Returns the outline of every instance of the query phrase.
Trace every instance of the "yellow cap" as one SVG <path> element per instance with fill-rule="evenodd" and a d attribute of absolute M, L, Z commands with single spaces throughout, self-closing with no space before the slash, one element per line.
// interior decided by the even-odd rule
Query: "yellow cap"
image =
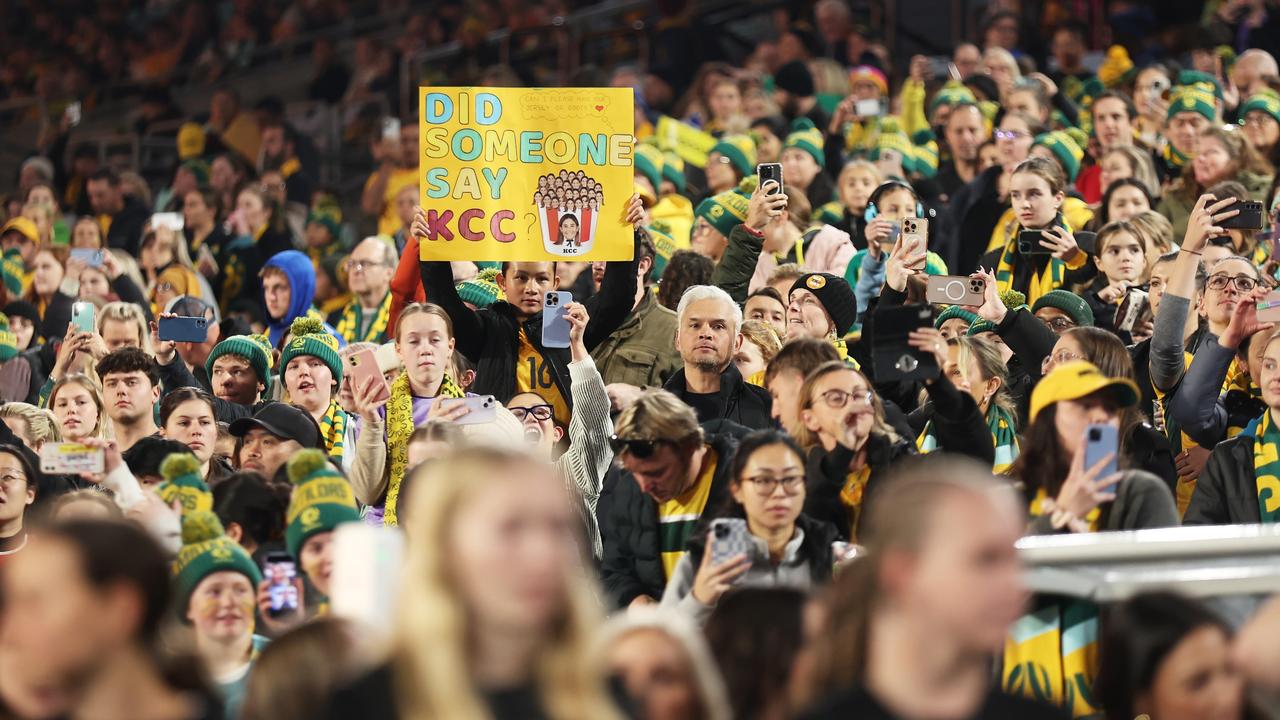
<path fill-rule="evenodd" d="M 1087 361 L 1079 360 L 1060 365 L 1041 379 L 1032 392 L 1030 411 L 1030 417 L 1033 422 L 1042 409 L 1060 401 L 1080 399 L 1103 390 L 1112 391 L 1121 408 L 1136 405 L 1140 396 L 1136 383 L 1129 379 L 1107 377 L 1095 366 Z"/>
<path fill-rule="evenodd" d="M 34 222 L 28 218 L 21 216 L 17 216 L 6 222 L 0 229 L 0 236 L 10 231 L 14 231 L 18 232 L 31 241 L 35 243 L 39 243 L 39 235 L 37 227 Z"/>
<path fill-rule="evenodd" d="M 656 204 L 657 199 L 653 192 L 648 187 L 636 182 L 634 185 L 634 192 L 640 196 L 642 203 L 645 208 L 649 208 Z"/>
<path fill-rule="evenodd" d="M 177 145 L 179 160 L 186 160 L 199 157 L 204 154 L 206 143 L 206 132 L 200 124 L 192 122 L 187 122 L 180 127 L 177 134 Z"/>

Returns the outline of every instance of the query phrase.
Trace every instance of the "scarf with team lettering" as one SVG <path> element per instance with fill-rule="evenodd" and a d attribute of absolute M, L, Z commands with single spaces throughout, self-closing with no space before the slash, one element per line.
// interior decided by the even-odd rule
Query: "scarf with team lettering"
<path fill-rule="evenodd" d="M 367 328 L 361 334 L 361 328 L 364 324 L 364 311 L 358 299 L 353 300 L 343 311 L 335 331 L 349 343 L 358 342 L 369 342 L 379 344 L 385 343 L 392 298 L 392 294 L 388 292 L 379 305 L 375 315 Z"/>
<path fill-rule="evenodd" d="M 1254 471 L 1261 522 L 1265 524 L 1280 522 L 1280 430 L 1273 421 L 1271 410 L 1264 411 L 1252 431 L 1254 438 Z"/>
<path fill-rule="evenodd" d="M 386 405 L 388 456 L 390 460 L 389 478 L 384 513 L 384 526 L 397 526 L 398 496 L 407 467 L 407 450 L 409 439 L 415 429 L 413 414 L 413 398 L 408 373 L 402 373 L 391 384 L 390 397 Z M 436 398 L 461 398 L 466 393 L 446 374 L 442 379 Z"/>

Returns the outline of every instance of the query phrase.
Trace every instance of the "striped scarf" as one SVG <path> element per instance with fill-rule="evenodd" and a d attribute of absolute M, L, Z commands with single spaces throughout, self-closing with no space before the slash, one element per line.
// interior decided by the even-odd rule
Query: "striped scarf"
<path fill-rule="evenodd" d="M 1025 291 L 1027 305 L 1034 305 L 1035 301 L 1049 292 L 1062 286 L 1067 266 L 1065 262 L 1055 257 L 1049 257 L 1046 267 L 1038 273 L 1033 273 Z M 1020 261 L 1030 263 L 1036 262 L 1035 258 L 1022 258 L 1017 255 L 1017 241 L 1018 227 L 1016 223 L 1001 253 L 996 272 L 997 288 L 1002 293 L 1014 288 L 1014 263 Z"/>
<path fill-rule="evenodd" d="M 1007 471 L 1019 454 L 1019 445 L 1012 416 L 1002 408 L 993 404 L 987 412 L 988 427 L 992 435 L 995 450 L 994 473 L 1001 474 Z M 938 450 L 938 444 L 931 419 L 923 429 L 916 442 L 921 454 L 926 454 Z"/>
<path fill-rule="evenodd" d="M 409 440 L 415 428 L 413 413 L 413 396 L 407 373 L 401 373 L 391 385 L 390 398 L 386 405 L 386 426 L 388 453 L 390 460 L 389 480 L 386 497 L 384 515 L 384 526 L 397 526 L 397 512 L 399 491 L 407 469 L 407 449 Z M 466 392 L 445 374 L 436 397 L 451 398 L 462 398 Z"/>
<path fill-rule="evenodd" d="M 332 459 L 341 464 L 344 452 L 344 440 L 348 420 L 348 416 L 335 399 L 331 399 L 329 407 L 319 423 L 321 436 L 324 440 L 328 455 Z"/>
<path fill-rule="evenodd" d="M 1254 434 L 1254 467 L 1261 522 L 1265 524 L 1280 522 L 1280 430 L 1273 421 L 1271 411 L 1267 410 L 1261 416 Z"/>
<path fill-rule="evenodd" d="M 360 331 L 364 324 L 364 312 L 358 299 L 353 300 L 343 311 L 336 328 L 336 332 L 348 343 L 359 342 L 369 342 L 379 344 L 386 342 L 386 333 L 389 322 L 389 315 L 392 297 L 389 291 L 380 303 L 376 314 L 366 330 L 362 334 Z"/>
<path fill-rule="evenodd" d="M 1101 711 L 1091 693 L 1098 668 L 1098 609 L 1093 603 L 1062 597 L 1037 597 L 1030 610 L 1014 623 L 1005 644 L 1003 668 L 1003 688 L 1008 693 L 1027 697 L 1061 707 L 1074 718 L 1098 715 Z M 1030 515 L 1034 517 L 1041 515 L 1047 492 L 1040 487 L 1030 504 Z M 1094 508 L 1085 518 L 1091 533 L 1098 530 L 1100 509 Z"/>
<path fill-rule="evenodd" d="M 1174 147 L 1172 143 L 1166 142 L 1161 150 L 1161 158 L 1167 167 L 1173 169 L 1181 169 L 1189 162 L 1190 158 L 1182 154 Z"/>

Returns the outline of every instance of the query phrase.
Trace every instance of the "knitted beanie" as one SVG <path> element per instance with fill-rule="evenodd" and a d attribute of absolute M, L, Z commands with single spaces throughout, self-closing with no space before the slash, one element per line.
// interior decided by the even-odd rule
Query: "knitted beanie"
<path fill-rule="evenodd" d="M 168 456 L 161 462 L 160 473 L 164 480 L 157 488 L 157 493 L 166 504 L 171 504 L 175 499 L 179 501 L 183 515 L 200 511 L 213 511 L 213 496 L 200 474 L 200 462 L 194 455 L 187 453 L 176 453 Z"/>
<path fill-rule="evenodd" d="M 500 270 L 490 268 L 481 271 L 474 277 L 457 285 L 456 289 L 460 299 L 473 305 L 477 309 L 487 308 L 497 301 L 504 298 L 504 294 L 501 289 L 496 283 L 495 278 L 500 274 Z"/>
<path fill-rule="evenodd" d="M 660 278 L 668 262 L 678 248 L 675 240 L 669 231 L 669 226 L 663 221 L 657 221 L 645 227 L 654 244 L 655 252 L 650 278 L 655 281 Z"/>
<path fill-rule="evenodd" d="M 996 332 L 996 325 L 984 319 L 979 319 L 972 323 L 967 331 L 966 336 L 973 337 L 986 332 Z"/>
<path fill-rule="evenodd" d="M 1098 78 L 1106 88 L 1113 88 L 1126 84 L 1135 74 L 1135 67 L 1126 48 L 1122 45 L 1116 44 L 1108 48 L 1103 61 L 1099 67 L 1097 73 Z"/>
<path fill-rule="evenodd" d="M 704 218 L 710 225 L 727 238 L 734 227 L 746 220 L 749 198 L 736 188 L 709 197 L 699 204 L 694 215 Z"/>
<path fill-rule="evenodd" d="M 1249 112 L 1256 111 L 1263 112 L 1280 123 L 1280 95 L 1273 90 L 1267 88 L 1252 95 L 1241 105 L 1238 114 L 1242 126 Z"/>
<path fill-rule="evenodd" d="M 1064 130 L 1057 130 L 1042 134 L 1035 138 L 1033 146 L 1041 146 L 1049 149 L 1062 166 L 1067 177 L 1068 183 L 1074 183 L 1079 172 L 1084 155 L 1084 147 L 1088 144 L 1087 137 L 1077 128 L 1068 128 Z"/>
<path fill-rule="evenodd" d="M 883 71 L 873 66 L 865 65 L 860 65 L 851 69 L 849 73 L 849 82 L 851 87 L 859 82 L 870 82 L 876 86 L 881 96 L 886 96 L 889 92 L 887 79 Z"/>
<path fill-rule="evenodd" d="M 305 449 L 296 453 L 287 463 L 287 475 L 295 486 L 286 515 L 286 545 L 290 554 L 297 558 L 308 538 L 318 533 L 330 531 L 342 523 L 360 521 L 360 514 L 349 482 L 328 460 L 323 451 L 316 449 Z"/>
<path fill-rule="evenodd" d="M 173 563 L 173 568 L 176 596 L 175 611 L 185 620 L 191 595 L 204 578 L 216 572 L 229 571 L 241 573 L 249 580 L 255 591 L 262 580 L 260 572 L 249 553 L 236 542 L 227 536 L 219 519 L 213 512 L 207 510 L 188 513 L 184 516 L 182 524 L 182 547 Z"/>
<path fill-rule="evenodd" d="M 291 360 L 300 356 L 312 356 L 321 360 L 330 370 L 335 382 L 341 383 L 343 375 L 342 363 L 338 354 L 339 344 L 336 338 L 325 330 L 321 321 L 308 315 L 293 319 L 290 329 L 291 340 L 281 351 L 280 366 L 282 375 Z"/>
<path fill-rule="evenodd" d="M 798 97 L 808 97 L 814 95 L 815 85 L 811 72 L 804 62 L 799 60 L 793 60 L 780 67 L 774 74 L 773 79 L 776 88 Z"/>
<path fill-rule="evenodd" d="M 922 128 L 912 135 L 912 153 L 915 163 L 915 171 L 920 177 L 929 178 L 936 176 L 940 162 L 940 152 L 936 137 L 932 130 Z"/>
<path fill-rule="evenodd" d="M 189 171 L 196 179 L 198 188 L 208 188 L 211 170 L 209 163 L 202 159 L 195 158 L 183 162 L 181 166 Z"/>
<path fill-rule="evenodd" d="M 1224 92 L 1220 80 L 1212 74 L 1193 70 L 1183 70 L 1178 75 L 1175 85 L 1180 86 L 1202 85 L 1210 87 L 1215 97 L 1219 101 L 1224 100 Z"/>
<path fill-rule="evenodd" d="M 1020 291 L 1009 289 L 1000 292 L 999 296 L 1003 305 L 1010 311 L 1015 311 L 1027 307 L 1026 302 L 1026 295 Z"/>
<path fill-rule="evenodd" d="M 749 135 L 725 135 L 712 147 L 710 153 L 718 153 L 729 159 L 732 165 L 744 176 L 754 174 L 757 154 L 754 141 Z"/>
<path fill-rule="evenodd" d="M 341 225 L 343 217 L 340 205 L 331 199 L 326 198 L 317 202 L 308 214 L 306 224 L 318 223 L 328 229 L 333 239 L 338 240 L 341 236 Z"/>
<path fill-rule="evenodd" d="M 857 316 L 857 302 L 852 288 L 844 278 L 826 273 L 809 273 L 798 277 L 788 293 L 788 297 L 798 289 L 804 289 L 814 294 L 832 320 L 837 335 L 843 337 L 855 324 Z"/>
<path fill-rule="evenodd" d="M 825 166 L 824 143 L 823 134 L 816 127 L 812 121 L 806 117 L 801 117 L 793 121 L 790 132 L 784 143 L 784 148 L 797 148 L 803 150 L 812 156 L 817 164 L 821 167 Z"/>
<path fill-rule="evenodd" d="M 1221 89 L 1216 80 L 1206 74 L 1193 71 L 1185 71 L 1179 75 L 1177 85 L 1170 90 L 1169 105 L 1166 118 L 1171 120 L 1177 114 L 1187 112 L 1200 114 L 1211 122 L 1215 121 L 1217 116 L 1217 100 L 1221 99 Z"/>
<path fill-rule="evenodd" d="M 660 187 L 664 163 L 664 157 L 662 151 L 655 146 L 645 143 L 635 144 L 634 159 L 635 172 L 647 178 L 652 185 L 656 192 Z"/>
<path fill-rule="evenodd" d="M 17 355 L 17 341 L 16 334 L 12 331 L 7 317 L 0 313 L 0 363 L 8 361 Z"/>
<path fill-rule="evenodd" d="M 21 295 L 23 290 L 23 281 L 25 274 L 25 264 L 22 258 L 20 249 L 15 248 L 4 251 L 0 261 L 0 276 L 2 276 L 4 286 L 12 297 L 17 297 Z"/>
<path fill-rule="evenodd" d="M 872 148 L 868 154 L 868 159 L 872 161 L 878 161 L 883 151 L 893 151 L 898 153 L 901 158 L 903 170 L 908 175 L 914 172 L 916 163 L 911 141 L 901 129 L 897 119 L 891 117 L 882 119 L 879 124 L 879 133 Z"/>
<path fill-rule="evenodd" d="M 663 159 L 662 174 L 663 178 L 673 183 L 677 192 L 682 194 L 685 190 L 686 186 L 685 163 L 675 152 L 668 151 L 663 153 Z"/>
<path fill-rule="evenodd" d="M 976 104 L 976 97 L 970 89 L 961 82 L 952 80 L 948 82 L 934 94 L 929 106 L 930 115 L 941 106 L 953 106 L 960 103 L 967 103 Z"/>
<path fill-rule="evenodd" d="M 259 381 L 264 385 L 264 394 L 270 389 L 272 361 L 273 357 L 270 345 L 263 335 L 236 335 L 221 341 L 212 349 L 205 366 L 208 376 L 212 379 L 214 362 L 223 355 L 235 355 L 245 358 L 258 376 Z"/>
<path fill-rule="evenodd" d="M 954 319 L 959 319 L 963 320 L 971 327 L 976 322 L 980 320 L 978 315 L 957 305 L 947 306 L 935 319 L 934 324 L 935 329 L 941 329 L 942 325 L 949 320 Z"/>
<path fill-rule="evenodd" d="M 1093 313 L 1086 301 L 1079 296 L 1061 289 L 1057 289 L 1044 294 L 1033 304 L 1032 311 L 1034 313 L 1045 307 L 1053 307 L 1067 314 L 1079 326 L 1093 326 L 1095 321 Z"/>

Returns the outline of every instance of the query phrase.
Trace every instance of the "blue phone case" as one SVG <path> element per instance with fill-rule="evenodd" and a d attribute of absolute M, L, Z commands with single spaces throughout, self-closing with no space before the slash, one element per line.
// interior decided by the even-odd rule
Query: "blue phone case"
<path fill-rule="evenodd" d="M 1115 427 L 1110 425 L 1099 425 L 1095 424 L 1087 427 L 1085 432 L 1084 465 L 1085 472 L 1095 466 L 1109 454 L 1112 456 L 1108 463 L 1098 475 L 1098 480 L 1118 472 L 1118 433 Z M 1107 492 L 1115 492 L 1115 486 L 1108 487 Z"/>
<path fill-rule="evenodd" d="M 71 323 L 78 331 L 91 333 L 95 331 L 95 307 L 92 303 L 86 302 L 75 302 L 72 307 L 72 314 Z"/>
<path fill-rule="evenodd" d="M 208 321 L 201 317 L 176 317 L 172 318 L 160 318 L 158 322 L 158 336 L 161 341 L 188 342 L 200 343 L 207 339 Z"/>
<path fill-rule="evenodd" d="M 568 348 L 570 344 L 570 324 L 567 318 L 567 305 L 573 302 L 572 293 L 561 291 L 546 292 L 544 304 L 542 331 L 542 343 L 544 347 L 555 348 Z"/>

